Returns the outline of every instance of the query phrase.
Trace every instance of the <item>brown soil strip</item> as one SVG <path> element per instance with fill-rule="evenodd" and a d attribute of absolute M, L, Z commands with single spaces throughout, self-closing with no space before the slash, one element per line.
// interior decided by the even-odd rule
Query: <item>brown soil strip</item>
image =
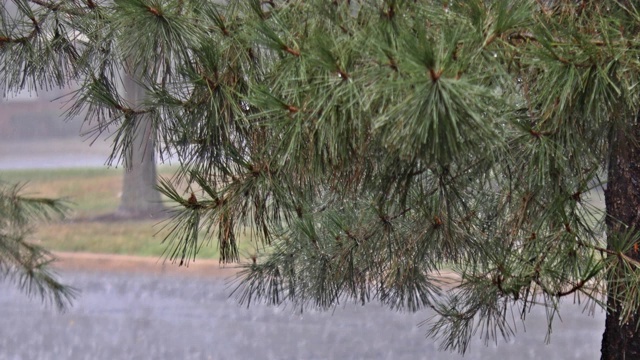
<path fill-rule="evenodd" d="M 188 266 L 180 266 L 176 263 L 166 262 L 161 258 L 107 254 L 81 253 L 69 252 L 52 252 L 53 256 L 57 260 L 53 263 L 53 267 L 60 270 L 81 271 L 99 271 L 133 273 L 162 274 L 185 276 L 219 277 L 224 278 L 233 277 L 239 270 L 236 264 L 223 266 L 216 260 L 202 260 L 191 261 Z"/>
<path fill-rule="evenodd" d="M 233 278 L 240 270 L 236 264 L 223 266 L 216 260 L 206 260 L 202 259 L 190 262 L 188 267 L 165 261 L 161 258 L 124 255 L 71 252 L 52 252 L 56 260 L 53 265 L 56 269 L 68 271 L 97 271 L 127 273 L 172 275 L 181 276 L 191 276 L 225 278 Z M 449 270 L 442 270 L 432 276 L 437 277 L 444 288 L 449 288 L 458 284 L 460 280 L 460 276 Z"/>

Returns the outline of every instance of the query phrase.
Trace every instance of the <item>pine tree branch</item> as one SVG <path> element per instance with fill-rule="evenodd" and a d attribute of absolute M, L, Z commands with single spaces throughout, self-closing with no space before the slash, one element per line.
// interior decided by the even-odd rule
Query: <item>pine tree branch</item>
<path fill-rule="evenodd" d="M 40 32 L 42 22 L 47 18 L 49 14 L 44 14 L 42 18 L 39 20 L 31 16 L 29 18 L 33 26 L 33 29 L 28 35 L 16 38 L 13 38 L 5 36 L 0 36 L 0 48 L 7 43 L 26 43 L 34 39 Z M 64 1 L 57 2 L 52 2 L 41 0 L 27 0 L 30 2 L 47 9 L 52 12 L 62 12 L 69 15 L 78 16 L 83 16 L 89 13 L 89 11 L 84 11 L 74 8 L 63 6 Z M 90 0 L 89 1 L 87 9 L 92 10 L 96 8 L 96 5 Z"/>
<path fill-rule="evenodd" d="M 630 257 L 622 252 L 613 250 L 590 244 L 585 243 L 581 241 L 575 242 L 580 246 L 595 250 L 603 254 L 607 254 L 618 258 L 628 263 L 632 264 L 640 270 L 640 261 L 634 259 Z"/>
<path fill-rule="evenodd" d="M 38 5 L 51 11 L 56 12 L 61 12 L 70 15 L 76 16 L 80 16 L 87 15 L 92 10 L 96 9 L 97 5 L 91 0 L 88 0 L 87 5 L 87 11 L 77 7 L 73 8 L 65 6 L 63 5 L 69 1 L 63 1 L 57 2 L 41 0 L 27 0 L 30 2 Z"/>
<path fill-rule="evenodd" d="M 39 5 L 48 9 L 55 12 L 55 11 L 59 10 L 62 4 L 62 2 L 57 3 L 39 0 L 29 0 L 29 2 Z"/>

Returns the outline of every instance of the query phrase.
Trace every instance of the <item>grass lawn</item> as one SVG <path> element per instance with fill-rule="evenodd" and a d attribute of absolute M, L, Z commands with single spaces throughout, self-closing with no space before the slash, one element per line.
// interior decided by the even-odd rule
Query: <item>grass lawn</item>
<path fill-rule="evenodd" d="M 15 170 L 0 172 L 0 181 L 25 184 L 21 193 L 28 196 L 64 198 L 71 202 L 71 210 L 67 221 L 39 225 L 31 240 L 53 251 L 64 251 L 121 254 L 145 256 L 160 258 L 168 245 L 161 242 L 168 233 L 161 228 L 167 223 L 158 220 L 109 222 L 87 221 L 93 218 L 114 212 L 119 205 L 123 170 L 111 168 L 76 168 L 70 169 Z M 199 254 L 200 258 L 218 258 L 217 238 L 206 240 Z M 600 209 L 605 209 L 601 190 L 594 190 L 585 196 L 585 200 Z M 244 258 L 255 253 L 254 244 L 244 235 L 240 240 L 240 254 Z M 172 176 L 174 169 L 167 166 L 159 166 L 158 173 L 162 176 Z M 595 218 L 587 221 L 595 222 Z"/>
<path fill-rule="evenodd" d="M 97 216 L 108 214 L 116 210 L 120 201 L 122 169 L 95 168 L 76 168 L 72 169 L 56 169 L 0 171 L 0 181 L 24 184 L 21 194 L 26 196 L 64 198 L 71 203 L 71 211 L 66 221 L 62 221 L 39 225 L 30 240 L 54 251 L 64 251 L 121 254 L 156 257 L 160 258 L 168 245 L 161 243 L 167 233 L 161 228 L 167 223 L 158 220 L 109 222 L 89 221 Z M 206 241 L 199 254 L 199 258 L 218 258 L 217 239 Z M 251 244 L 247 239 L 241 239 L 241 255 L 249 256 Z M 170 167 L 160 166 L 157 172 L 162 176 L 170 176 L 174 170 Z"/>

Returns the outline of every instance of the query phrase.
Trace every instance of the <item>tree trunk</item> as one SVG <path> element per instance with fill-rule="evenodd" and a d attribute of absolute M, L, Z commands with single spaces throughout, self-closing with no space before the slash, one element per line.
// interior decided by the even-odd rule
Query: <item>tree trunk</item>
<path fill-rule="evenodd" d="M 628 229 L 640 229 L 640 143 L 640 125 L 637 118 L 635 123 L 628 127 L 618 127 L 611 136 L 610 158 L 607 187 L 605 194 L 608 238 L 612 239 L 616 236 L 624 236 Z M 621 306 L 613 295 L 624 290 L 625 282 L 611 283 L 608 292 L 608 309 L 602 343 L 602 360 L 621 359 L 640 359 L 640 332 L 637 328 L 639 308 L 626 324 L 619 321 L 622 315 Z M 640 261 L 640 253 L 632 249 L 626 255 Z M 624 276 L 623 270 L 619 269 L 617 273 L 619 278 Z M 608 249 L 613 249 L 610 241 Z"/>
<path fill-rule="evenodd" d="M 158 216 L 164 210 L 160 194 L 156 188 L 156 179 L 155 148 L 152 124 L 150 120 L 144 117 L 137 117 L 139 122 L 135 128 L 133 141 L 129 155 L 125 160 L 125 170 L 123 181 L 121 203 L 116 213 L 117 217 L 130 218 L 145 218 Z M 127 101 L 135 108 L 139 106 L 145 95 L 145 89 L 136 83 L 132 77 L 126 76 L 124 82 Z"/>

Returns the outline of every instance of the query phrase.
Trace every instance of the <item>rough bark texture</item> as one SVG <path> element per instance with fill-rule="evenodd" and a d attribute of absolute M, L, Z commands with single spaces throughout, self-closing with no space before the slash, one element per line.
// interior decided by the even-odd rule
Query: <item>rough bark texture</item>
<path fill-rule="evenodd" d="M 616 129 L 612 135 L 612 140 L 607 188 L 605 194 L 606 208 L 608 216 L 607 223 L 609 239 L 625 233 L 629 227 L 640 228 L 640 146 L 638 142 L 640 138 L 640 125 L 637 121 L 629 127 Z M 619 285 L 612 285 L 608 291 L 608 310 L 602 344 L 602 360 L 622 359 L 640 359 L 640 332 L 635 328 L 638 321 L 638 311 L 627 323 L 621 324 L 619 320 L 621 316 L 621 307 L 613 295 L 622 289 L 613 286 L 624 286 L 623 282 Z M 640 253 L 632 249 L 627 255 L 636 260 L 640 260 Z M 623 270 L 618 270 L 621 277 Z"/>
<path fill-rule="evenodd" d="M 131 155 L 124 173 L 121 203 L 115 215 L 120 218 L 138 218 L 157 217 L 163 212 L 163 207 L 160 194 L 156 188 L 156 181 L 155 146 L 152 125 L 150 121 L 145 118 L 139 118 L 140 124 L 136 127 L 134 139 L 131 145 Z M 140 104 L 146 91 L 128 76 L 125 80 L 125 90 L 127 94 L 127 100 L 134 106 Z"/>

